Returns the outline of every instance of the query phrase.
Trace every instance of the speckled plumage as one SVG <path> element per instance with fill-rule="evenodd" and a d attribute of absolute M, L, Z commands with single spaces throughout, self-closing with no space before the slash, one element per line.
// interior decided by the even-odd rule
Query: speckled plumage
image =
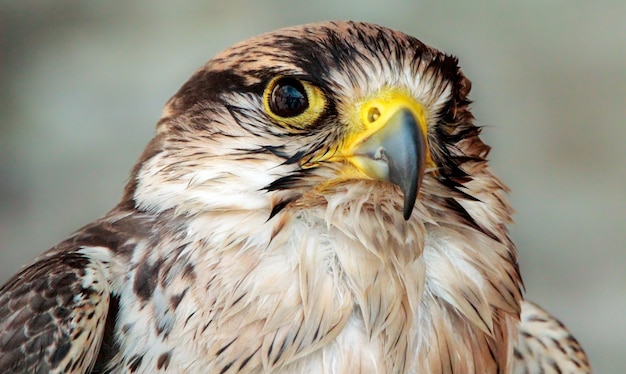
<path fill-rule="evenodd" d="M 200 68 L 166 105 L 155 136 L 141 156 L 119 205 L 102 218 L 80 230 L 20 271 L 0 289 L 0 372 L 73 372 L 346 373 L 491 373 L 530 372 L 543 365 L 591 372 L 578 343 L 548 314 L 523 300 L 516 251 L 507 233 L 511 210 L 506 200 L 506 187 L 492 174 L 485 160 L 489 149 L 481 140 L 468 107 L 470 84 L 458 68 L 456 59 L 429 47 L 407 35 L 368 23 L 336 22 L 300 26 L 262 35 L 226 50 Z M 370 178 L 349 162 L 336 160 L 349 138 L 362 131 L 356 107 L 391 89 L 423 108 L 426 169 L 421 176 L 417 200 L 405 219 L 402 212 L 407 192 L 387 181 Z M 325 101 L 318 114 L 306 123 L 281 122 L 267 113 L 264 90 L 276 76 L 293 77 L 318 88 Z M 564 349 L 547 361 L 542 354 L 542 341 L 557 338 Z M 539 320 L 551 321 L 546 328 L 535 328 Z"/>

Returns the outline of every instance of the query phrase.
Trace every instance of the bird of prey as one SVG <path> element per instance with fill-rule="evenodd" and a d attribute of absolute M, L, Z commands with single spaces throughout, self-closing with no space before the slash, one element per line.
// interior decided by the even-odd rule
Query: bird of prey
<path fill-rule="evenodd" d="M 155 134 L 134 168 L 120 203 L 102 218 L 90 223 L 21 269 L 0 288 L 0 372 L 10 373 L 158 373 L 582 373 L 591 371 L 583 350 L 563 325 L 545 311 L 524 300 L 516 250 L 507 230 L 512 210 L 507 201 L 507 189 L 486 164 L 489 147 L 482 142 L 469 107 L 470 81 L 461 73 L 456 58 L 433 49 L 411 36 L 376 25 L 356 22 L 325 22 L 283 29 L 242 42 L 217 55 L 198 70 L 166 104 Z"/>

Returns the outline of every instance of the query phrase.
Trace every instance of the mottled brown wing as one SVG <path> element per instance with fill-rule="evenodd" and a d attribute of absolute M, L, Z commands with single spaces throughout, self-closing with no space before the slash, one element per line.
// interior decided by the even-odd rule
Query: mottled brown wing
<path fill-rule="evenodd" d="M 543 373 L 547 374 L 556 373 L 591 373 L 592 371 L 585 353 L 578 342 L 563 324 L 543 309 L 532 303 L 525 301 L 522 303 L 521 322 L 518 343 L 514 351 L 515 358 L 514 365 L 514 373 L 518 374 L 525 373 Z"/>
<path fill-rule="evenodd" d="M 108 285 L 105 280 L 101 266 L 82 254 L 66 252 L 44 257 L 33 264 L 23 269 L 0 288 L 0 373 L 79 373 L 89 371 L 96 359 L 101 341 L 110 299 Z"/>

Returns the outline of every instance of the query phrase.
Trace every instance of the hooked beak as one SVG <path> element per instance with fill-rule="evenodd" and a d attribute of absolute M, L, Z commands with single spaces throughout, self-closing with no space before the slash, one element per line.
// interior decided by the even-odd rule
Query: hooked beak
<path fill-rule="evenodd" d="M 382 93 L 374 98 L 365 102 L 360 109 L 360 121 L 366 130 L 359 131 L 349 137 L 341 152 L 348 160 L 362 172 L 373 179 L 390 182 L 400 187 L 404 195 L 403 214 L 405 221 L 411 216 L 426 166 L 430 156 L 426 137 L 427 129 L 426 121 L 422 106 L 405 93 L 396 91 Z"/>

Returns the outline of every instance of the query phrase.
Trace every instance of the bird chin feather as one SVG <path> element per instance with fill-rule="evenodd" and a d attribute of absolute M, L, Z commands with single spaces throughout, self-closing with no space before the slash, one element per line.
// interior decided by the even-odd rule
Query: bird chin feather
<path fill-rule="evenodd" d="M 516 263 L 510 261 L 514 255 L 508 241 L 500 241 L 470 226 L 460 228 L 455 216 L 433 218 L 432 211 L 439 211 L 439 207 L 427 206 L 418 201 L 412 219 L 404 222 L 399 211 L 398 198 L 390 199 L 397 191 L 388 191 L 373 183 L 359 182 L 336 190 L 326 197 L 326 205 L 318 212 L 301 213 L 301 219 L 315 220 L 312 215 L 326 224 L 344 281 L 342 285 L 352 294 L 363 318 L 366 334 L 383 340 L 409 336 L 407 340 L 385 353 L 389 358 L 405 347 L 423 346 L 431 349 L 417 350 L 424 356 L 414 361 L 409 357 L 401 357 L 405 362 L 423 366 L 417 372 L 427 372 L 439 366 L 438 360 L 449 360 L 451 366 L 460 372 L 472 371 L 489 372 L 511 363 L 512 345 L 495 347 L 495 341 L 511 341 L 508 337 L 516 336 L 515 326 L 519 312 L 520 284 Z M 486 213 L 481 210 L 468 212 L 479 220 Z M 446 346 L 463 346 L 453 353 L 447 351 Z M 509 216 L 490 217 L 501 221 Z M 422 201 L 433 201 L 426 196 L 422 196 Z M 508 338 L 503 340 L 493 339 L 504 335 Z M 381 344 L 390 347 L 389 340 Z M 413 335 L 407 331 L 420 332 Z"/>

